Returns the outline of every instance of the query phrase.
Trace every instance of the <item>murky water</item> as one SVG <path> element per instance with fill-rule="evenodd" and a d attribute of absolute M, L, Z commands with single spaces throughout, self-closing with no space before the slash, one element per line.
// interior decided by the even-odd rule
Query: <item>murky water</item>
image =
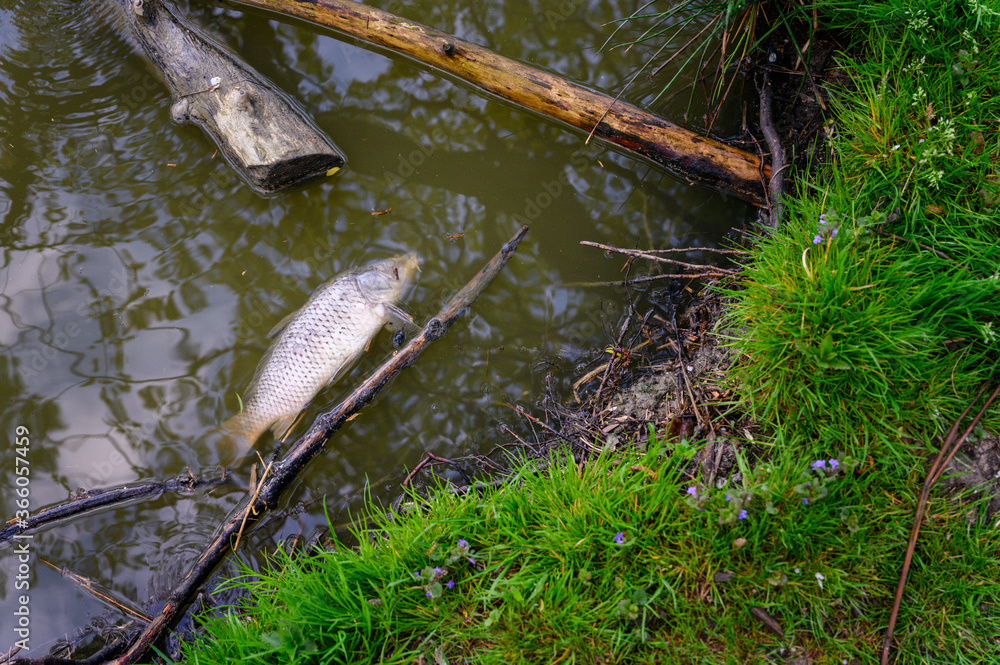
<path fill-rule="evenodd" d="M 526 220 L 532 230 L 506 271 L 459 322 L 362 415 L 339 434 L 286 501 L 289 507 L 326 497 L 330 506 L 371 482 L 375 497 L 395 497 L 401 476 L 428 450 L 449 457 L 488 451 L 499 440 L 499 421 L 520 429 L 505 402 L 530 402 L 549 372 L 564 396 L 594 347 L 604 347 L 626 301 L 622 289 L 578 284 L 621 279 L 622 260 L 579 245 L 580 239 L 642 247 L 712 245 L 745 219 L 746 205 L 689 185 L 567 129 L 485 97 L 415 64 L 303 26 L 208 3 L 187 10 L 300 102 L 348 155 L 348 167 L 338 176 L 266 200 L 249 191 L 216 155 L 214 146 L 198 129 L 170 122 L 168 94 L 128 45 L 76 1 L 0 3 L 0 392 L 0 471 L 4 518 L 15 513 L 15 427 L 28 427 L 31 509 L 67 499 L 69 492 L 185 473 L 210 474 L 218 461 L 219 423 L 232 414 L 267 344 L 266 332 L 324 281 L 348 267 L 409 250 L 420 254 L 423 270 L 404 306 L 423 322 Z M 41 653 L 106 609 L 40 560 L 86 575 L 141 605 L 201 547 L 242 494 L 219 490 L 144 502 L 63 524 L 33 536 L 29 568 L 32 653 Z M 472 0 L 393 1 L 384 8 L 616 94 L 649 51 L 598 53 L 613 19 L 635 10 L 631 4 L 610 0 L 508 2 Z M 7 547 L 0 572 L 0 648 L 14 643 L 16 559 Z M 324 519 L 318 503 L 309 510 L 271 523 L 251 540 L 258 547 L 312 528 Z M 319 395 L 309 414 L 335 404 L 351 383 L 391 352 L 391 341 L 382 334 L 348 381 Z M 655 95 L 656 83 L 642 81 L 624 97 L 639 104 Z M 656 110 L 680 118 L 688 101 L 680 94 L 675 107 Z"/>

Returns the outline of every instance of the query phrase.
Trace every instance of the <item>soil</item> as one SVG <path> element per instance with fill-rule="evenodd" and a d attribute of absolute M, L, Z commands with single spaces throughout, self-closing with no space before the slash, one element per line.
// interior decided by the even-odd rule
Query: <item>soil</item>
<path fill-rule="evenodd" d="M 966 496 L 975 499 L 984 496 L 989 497 L 987 505 L 987 514 L 992 517 L 1000 510 L 1000 435 L 982 434 L 970 436 L 971 441 L 962 446 L 947 466 L 939 481 L 939 485 L 956 491 L 967 492 Z M 976 517 L 970 513 L 970 518 Z"/>

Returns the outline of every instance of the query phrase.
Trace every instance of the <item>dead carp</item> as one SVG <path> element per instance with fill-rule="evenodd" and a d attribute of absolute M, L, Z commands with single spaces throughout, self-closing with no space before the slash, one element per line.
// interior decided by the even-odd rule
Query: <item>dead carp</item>
<path fill-rule="evenodd" d="M 271 428 L 276 438 L 284 438 L 303 409 L 322 388 L 343 376 L 363 354 L 372 338 L 385 326 L 413 325 L 412 319 L 395 305 L 419 269 L 416 254 L 410 254 L 382 260 L 342 273 L 316 290 L 303 307 L 285 318 L 268 335 L 277 337 L 261 361 L 242 401 L 243 411 L 223 424 L 234 438 L 244 440 L 246 448 L 251 446 L 267 428 Z"/>

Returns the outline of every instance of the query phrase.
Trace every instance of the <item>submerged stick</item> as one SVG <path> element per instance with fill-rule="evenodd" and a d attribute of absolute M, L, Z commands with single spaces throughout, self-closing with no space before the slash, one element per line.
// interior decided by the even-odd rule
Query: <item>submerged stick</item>
<path fill-rule="evenodd" d="M 434 74 L 443 72 L 515 105 L 569 125 L 651 161 L 695 182 L 762 205 L 766 199 L 764 179 L 770 178 L 770 167 L 757 156 L 678 126 L 656 115 L 561 77 L 500 55 L 488 49 L 451 35 L 372 7 L 348 0 L 234 0 L 238 4 L 261 8 L 323 26 L 414 59 L 429 66 Z"/>
<path fill-rule="evenodd" d="M 202 486 L 214 486 L 229 482 L 225 475 L 221 477 L 202 479 L 191 476 L 180 476 L 171 480 L 150 482 L 108 489 L 88 490 L 66 502 L 43 508 L 23 520 L 10 519 L 0 531 L 0 545 L 8 543 L 15 537 L 23 533 L 41 528 L 62 520 L 85 515 L 99 509 L 114 506 L 118 506 L 130 502 L 156 498 L 164 493 L 189 493 Z"/>
<path fill-rule="evenodd" d="M 79 589 L 88 593 L 107 606 L 145 622 L 149 622 L 151 618 L 139 607 L 129 600 L 110 590 L 105 588 L 93 579 L 77 573 L 67 568 L 61 568 L 43 558 L 39 560 L 43 562 L 76 584 Z"/>
<path fill-rule="evenodd" d="M 270 474 L 260 484 L 255 493 L 234 510 L 190 570 L 178 583 L 154 619 L 124 654 L 111 663 L 124 665 L 137 662 L 144 657 L 151 645 L 180 620 L 196 594 L 216 568 L 233 549 L 237 536 L 245 526 L 251 525 L 276 506 L 281 495 L 293 482 L 308 462 L 322 451 L 326 442 L 352 416 L 373 400 L 380 390 L 404 369 L 412 365 L 430 343 L 442 337 L 455 320 L 487 287 L 506 265 L 528 230 L 526 226 L 521 228 L 490 262 L 460 291 L 444 307 L 407 345 L 377 369 L 335 408 L 320 415 L 306 433 L 292 445 L 286 457 L 272 465 Z"/>
<path fill-rule="evenodd" d="M 888 665 L 892 638 L 908 576 L 909 570 L 915 550 L 916 542 L 931 489 L 938 480 L 953 457 L 961 447 L 1000 393 L 1000 384 L 995 388 L 963 434 L 956 439 L 959 428 L 971 408 L 986 390 L 985 383 L 949 430 L 936 457 L 929 470 L 920 494 L 899 580 L 897 586 L 893 604 L 881 651 L 881 665 Z"/>

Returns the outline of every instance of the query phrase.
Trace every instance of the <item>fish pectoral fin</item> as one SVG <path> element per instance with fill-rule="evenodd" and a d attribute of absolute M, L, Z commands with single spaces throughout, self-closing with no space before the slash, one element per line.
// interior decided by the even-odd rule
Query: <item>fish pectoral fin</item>
<path fill-rule="evenodd" d="M 364 353 L 364 347 L 344 360 L 335 370 L 331 376 L 324 385 L 324 387 L 331 385 L 344 376 L 357 362 Z"/>
<path fill-rule="evenodd" d="M 384 313 L 386 320 L 385 326 L 390 330 L 394 330 L 401 328 L 411 333 L 420 329 L 420 326 L 416 324 L 412 316 L 399 307 L 388 303 L 383 303 Z"/>
<path fill-rule="evenodd" d="M 272 424 L 270 428 L 276 440 L 283 440 L 305 412 L 298 412 L 279 418 Z"/>
<path fill-rule="evenodd" d="M 267 338 L 275 338 L 287 325 L 298 312 L 298 309 L 285 316 L 267 333 Z"/>

